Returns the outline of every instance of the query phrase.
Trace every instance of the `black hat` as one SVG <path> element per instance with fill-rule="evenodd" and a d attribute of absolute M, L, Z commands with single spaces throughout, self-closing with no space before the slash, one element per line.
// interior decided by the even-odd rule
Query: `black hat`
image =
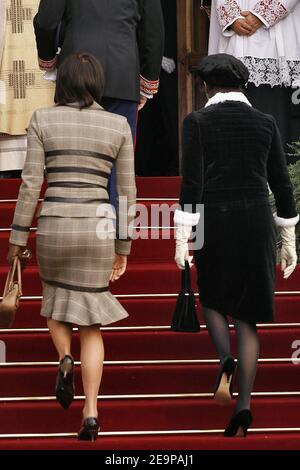
<path fill-rule="evenodd" d="M 246 84 L 249 78 L 249 72 L 247 68 L 240 60 L 229 54 L 216 54 L 214 55 L 210 55 L 203 59 L 196 69 L 196 70 L 199 75 L 208 85 L 218 87 L 228 87 L 232 88 L 239 87 Z"/>

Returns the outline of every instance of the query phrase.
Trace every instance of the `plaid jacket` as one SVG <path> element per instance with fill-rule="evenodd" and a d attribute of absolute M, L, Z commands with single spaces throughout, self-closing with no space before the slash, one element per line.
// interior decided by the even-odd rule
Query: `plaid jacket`
<path fill-rule="evenodd" d="M 102 107 L 95 103 L 89 108 L 80 110 L 77 103 L 71 105 L 37 110 L 32 117 L 28 132 L 28 151 L 22 177 L 22 182 L 13 221 L 10 242 L 24 247 L 27 243 L 28 237 L 44 178 L 45 168 L 48 185 L 42 205 L 38 212 L 37 216 L 82 217 L 105 217 L 109 219 L 117 218 L 117 231 L 116 252 L 125 255 L 130 253 L 131 244 L 128 228 L 135 216 L 136 190 L 134 168 L 134 154 L 132 136 L 129 125 L 124 117 L 104 111 Z M 109 177 L 114 163 L 116 168 L 116 183 L 119 200 L 119 209 L 116 215 L 109 205 L 107 186 Z"/>

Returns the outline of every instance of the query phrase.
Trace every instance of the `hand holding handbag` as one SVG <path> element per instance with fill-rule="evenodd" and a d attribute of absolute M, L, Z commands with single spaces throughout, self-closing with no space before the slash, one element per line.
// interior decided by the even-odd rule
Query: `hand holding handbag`
<path fill-rule="evenodd" d="M 181 281 L 181 290 L 178 296 L 174 313 L 171 326 L 171 330 L 175 331 L 184 332 L 196 332 L 200 331 L 200 326 L 196 307 L 195 302 L 195 297 L 191 285 L 190 267 L 188 261 L 185 261 L 185 270 L 182 271 L 181 276 L 182 276 Z"/>
<path fill-rule="evenodd" d="M 3 299 L 0 303 L 0 328 L 9 328 L 13 323 L 15 316 L 17 310 L 19 305 L 19 300 L 22 294 L 21 273 L 21 262 L 18 256 L 16 256 L 11 266 L 7 277 L 3 295 Z M 17 280 L 14 279 L 17 275 Z"/>

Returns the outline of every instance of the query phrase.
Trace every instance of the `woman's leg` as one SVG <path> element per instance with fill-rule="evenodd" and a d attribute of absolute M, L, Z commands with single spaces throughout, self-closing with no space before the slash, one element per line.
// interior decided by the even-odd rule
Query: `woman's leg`
<path fill-rule="evenodd" d="M 81 347 L 81 366 L 83 387 L 86 399 L 83 411 L 83 418 L 92 417 L 98 417 L 97 404 L 97 400 L 102 376 L 104 356 L 104 346 L 101 333 L 98 326 L 80 327 L 79 328 Z"/>
<path fill-rule="evenodd" d="M 249 323 L 238 320 L 234 320 L 237 339 L 238 359 L 238 367 L 237 371 L 238 379 L 238 388 L 239 394 L 235 409 L 235 414 L 244 409 L 250 409 L 251 395 L 256 375 L 258 358 L 259 358 L 259 339 L 255 323 Z"/>
<path fill-rule="evenodd" d="M 59 360 L 61 360 L 67 355 L 71 355 L 71 351 L 72 329 L 72 325 L 68 323 L 65 323 L 51 319 L 48 319 L 47 322 L 50 333 L 54 344 L 56 348 L 59 355 Z"/>
<path fill-rule="evenodd" d="M 227 356 L 231 356 L 230 349 L 230 334 L 228 322 L 226 316 L 225 316 L 214 310 L 209 308 L 203 307 L 203 316 L 210 336 L 213 342 L 222 363 Z"/>

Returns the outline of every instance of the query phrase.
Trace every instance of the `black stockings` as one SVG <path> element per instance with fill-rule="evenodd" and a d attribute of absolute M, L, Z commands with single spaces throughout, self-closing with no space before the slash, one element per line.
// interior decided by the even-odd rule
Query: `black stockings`
<path fill-rule="evenodd" d="M 235 410 L 235 414 L 244 409 L 250 409 L 251 394 L 256 374 L 258 358 L 259 358 L 259 340 L 255 323 L 249 323 L 238 320 L 234 320 L 234 324 L 236 333 L 237 341 L 238 365 L 237 371 L 238 385 L 238 389 L 239 393 Z M 230 341 L 230 334 L 228 322 L 225 316 L 214 310 L 203 307 L 203 314 L 210 336 L 214 344 L 222 363 L 226 357 L 231 356 Z"/>

